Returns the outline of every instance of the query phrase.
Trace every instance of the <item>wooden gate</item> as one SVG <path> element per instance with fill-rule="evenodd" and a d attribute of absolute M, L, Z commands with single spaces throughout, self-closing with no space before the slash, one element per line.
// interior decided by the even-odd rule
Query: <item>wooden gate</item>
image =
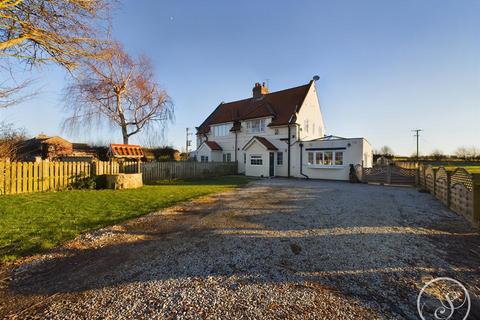
<path fill-rule="evenodd" d="M 417 175 L 417 169 L 407 169 L 399 167 L 392 165 L 387 166 L 377 166 L 370 168 L 363 168 L 361 176 L 361 181 L 367 183 L 389 184 L 394 185 L 416 185 Z"/>

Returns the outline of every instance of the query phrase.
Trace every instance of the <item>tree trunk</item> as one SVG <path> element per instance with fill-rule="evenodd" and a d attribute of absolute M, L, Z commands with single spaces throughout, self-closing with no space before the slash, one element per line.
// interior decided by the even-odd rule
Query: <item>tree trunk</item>
<path fill-rule="evenodd" d="M 120 124 L 122 132 L 123 140 L 123 144 L 128 144 L 129 137 L 128 133 L 127 126 L 125 118 L 123 111 L 121 107 L 121 93 L 119 92 L 116 94 L 117 110 L 120 120 Z"/>

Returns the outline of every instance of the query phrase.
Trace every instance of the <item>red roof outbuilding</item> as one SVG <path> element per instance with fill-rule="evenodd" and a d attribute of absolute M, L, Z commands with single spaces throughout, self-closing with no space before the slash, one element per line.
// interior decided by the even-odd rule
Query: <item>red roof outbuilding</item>
<path fill-rule="evenodd" d="M 112 144 L 111 143 L 109 152 L 111 157 L 118 158 L 141 158 L 145 155 L 144 154 L 142 147 L 138 145 L 118 144 Z"/>

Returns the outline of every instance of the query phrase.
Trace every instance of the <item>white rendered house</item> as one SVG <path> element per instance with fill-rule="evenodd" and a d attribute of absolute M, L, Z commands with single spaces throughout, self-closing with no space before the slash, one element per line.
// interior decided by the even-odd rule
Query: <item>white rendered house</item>
<path fill-rule="evenodd" d="M 361 164 L 364 159 L 362 154 L 369 152 L 364 150 L 356 151 L 359 155 L 341 154 L 348 149 L 339 149 L 335 154 L 338 159 L 332 165 L 329 160 L 330 153 L 326 153 L 327 160 L 316 163 L 306 166 L 310 155 L 306 153 L 307 143 L 313 145 L 325 143 L 325 130 L 315 82 L 312 80 L 306 85 L 270 93 L 264 84 L 256 83 L 252 91 L 252 97 L 237 101 L 220 104 L 197 129 L 197 149 L 194 154 L 198 161 L 237 161 L 239 172 L 251 176 L 267 177 L 272 176 L 337 179 L 344 179 L 345 175 L 338 173 L 344 169 L 348 172 L 349 164 Z M 332 169 L 335 174 L 328 174 Z M 309 177 L 305 172 L 311 173 Z M 338 161 L 343 156 L 343 161 Z"/>

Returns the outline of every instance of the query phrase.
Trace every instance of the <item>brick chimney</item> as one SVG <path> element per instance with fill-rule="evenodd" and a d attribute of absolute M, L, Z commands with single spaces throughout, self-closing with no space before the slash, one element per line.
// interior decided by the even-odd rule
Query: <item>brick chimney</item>
<path fill-rule="evenodd" d="M 264 82 L 261 84 L 257 82 L 252 90 L 253 94 L 253 98 L 259 98 L 263 96 L 264 95 L 269 93 L 268 89 L 265 84 L 265 82 Z"/>

